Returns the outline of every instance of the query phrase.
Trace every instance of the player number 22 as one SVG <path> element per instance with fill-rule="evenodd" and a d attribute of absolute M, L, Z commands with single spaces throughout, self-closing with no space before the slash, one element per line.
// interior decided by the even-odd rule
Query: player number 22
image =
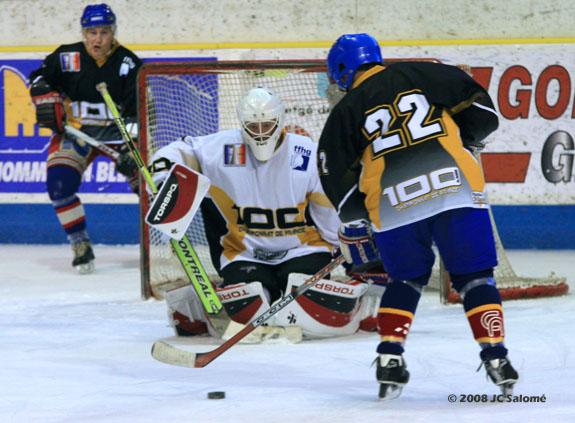
<path fill-rule="evenodd" d="M 398 97 L 393 108 L 386 105 L 373 110 L 365 119 L 364 130 L 368 140 L 377 137 L 372 143 L 374 157 L 390 151 L 405 147 L 409 145 L 442 135 L 444 131 L 442 126 L 438 119 L 430 122 L 432 108 L 424 95 L 417 92 L 410 92 Z M 390 130 L 391 123 L 396 119 L 396 115 L 405 116 L 406 123 L 397 129 Z"/>

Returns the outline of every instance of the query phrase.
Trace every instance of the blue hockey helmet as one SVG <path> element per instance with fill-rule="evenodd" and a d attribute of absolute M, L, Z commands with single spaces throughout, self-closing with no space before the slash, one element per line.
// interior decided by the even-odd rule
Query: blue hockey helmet
<path fill-rule="evenodd" d="M 331 48 L 328 54 L 327 63 L 329 76 L 344 90 L 348 90 L 352 83 L 358 68 L 362 65 L 372 63 L 381 63 L 383 62 L 379 45 L 376 39 L 367 33 L 361 33 L 357 34 L 344 34 L 337 39 Z"/>
<path fill-rule="evenodd" d="M 104 26 L 114 26 L 116 22 L 116 17 L 110 6 L 103 3 L 99 4 L 90 5 L 86 6 L 83 12 L 81 19 L 81 27 L 84 29 L 93 27 Z"/>

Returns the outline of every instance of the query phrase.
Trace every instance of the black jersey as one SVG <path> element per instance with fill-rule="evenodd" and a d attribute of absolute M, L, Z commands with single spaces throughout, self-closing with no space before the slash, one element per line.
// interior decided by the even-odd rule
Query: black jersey
<path fill-rule="evenodd" d="M 121 139 L 101 95 L 95 88 L 98 83 L 105 82 L 112 98 L 118 106 L 123 117 L 129 121 L 135 121 L 137 115 L 136 96 L 136 77 L 141 61 L 133 52 L 115 42 L 110 54 L 104 63 L 99 65 L 88 53 L 83 42 L 59 46 L 53 53 L 46 57 L 41 67 L 31 73 L 30 78 L 31 82 L 41 75 L 51 87 L 65 96 L 65 102 L 67 121 L 75 126 L 81 126 L 83 131 L 100 140 L 117 140 Z"/>
<path fill-rule="evenodd" d="M 429 62 L 402 62 L 385 67 L 375 66 L 361 75 L 352 88 L 334 108 L 329 116 L 319 141 L 318 164 L 323 188 L 345 222 L 361 218 L 369 218 L 379 229 L 387 229 L 418 220 L 451 208 L 485 206 L 483 176 L 477 160 L 464 147 L 483 145 L 483 139 L 498 127 L 498 120 L 491 99 L 485 90 L 468 75 L 457 67 Z"/>

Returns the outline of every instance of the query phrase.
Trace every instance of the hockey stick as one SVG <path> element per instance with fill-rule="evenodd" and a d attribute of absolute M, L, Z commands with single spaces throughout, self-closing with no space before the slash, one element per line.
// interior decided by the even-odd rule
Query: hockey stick
<path fill-rule="evenodd" d="M 91 137 L 82 131 L 73 127 L 69 125 L 65 125 L 65 130 L 68 134 L 72 135 L 81 141 L 99 150 L 110 157 L 114 160 L 118 159 L 120 155 L 117 151 L 105 144 Z"/>
<path fill-rule="evenodd" d="M 285 296 L 278 302 L 273 305 L 232 337 L 216 348 L 207 352 L 199 353 L 183 350 L 175 347 L 163 341 L 156 341 L 152 347 L 152 356 L 157 360 L 168 364 L 189 367 L 199 368 L 204 367 L 221 355 L 269 319 L 305 292 L 321 279 L 331 272 L 344 261 L 344 257 L 340 254 L 324 267 L 289 294 Z"/>
<path fill-rule="evenodd" d="M 183 268 L 194 288 L 205 309 L 210 322 L 219 333 L 223 333 L 229 324 L 230 320 L 209 279 L 204 268 L 201 263 L 187 236 L 185 236 L 180 240 L 171 239 L 170 242 Z M 107 89 L 107 83 L 103 82 L 96 85 L 96 89 L 100 92 L 109 110 L 111 111 L 114 121 L 120 132 L 124 141 L 128 147 L 133 158 L 137 165 L 140 172 L 154 195 L 158 192 L 157 187 L 149 172 L 143 159 L 126 127 L 124 122 L 112 98 Z"/>

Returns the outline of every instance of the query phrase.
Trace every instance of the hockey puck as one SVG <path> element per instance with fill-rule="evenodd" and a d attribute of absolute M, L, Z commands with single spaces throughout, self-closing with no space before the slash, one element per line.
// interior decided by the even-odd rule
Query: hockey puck
<path fill-rule="evenodd" d="M 208 392 L 207 397 L 209 399 L 224 399 L 225 397 L 225 392 L 223 391 L 215 391 L 211 392 Z"/>

